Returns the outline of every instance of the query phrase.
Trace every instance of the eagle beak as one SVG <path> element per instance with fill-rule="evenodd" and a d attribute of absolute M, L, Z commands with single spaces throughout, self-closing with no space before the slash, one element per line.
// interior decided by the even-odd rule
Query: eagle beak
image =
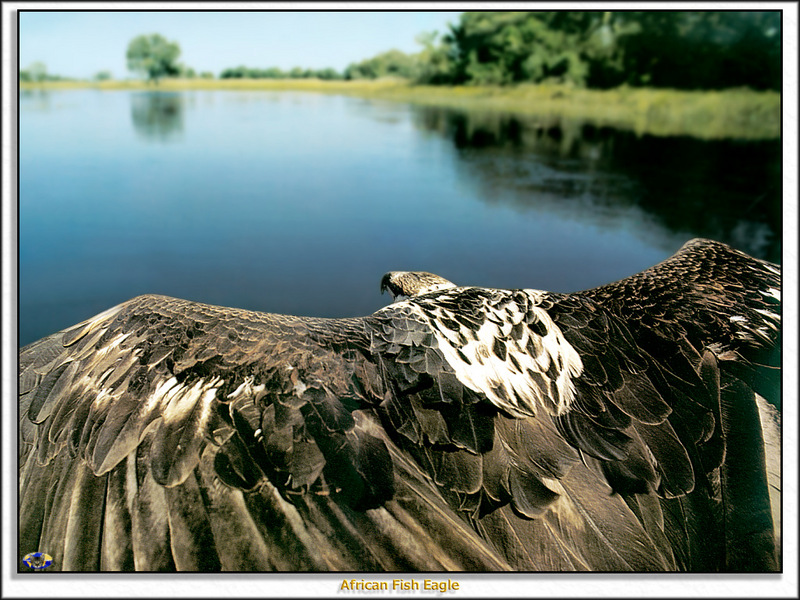
<path fill-rule="evenodd" d="M 391 294 L 393 302 L 396 297 L 396 295 L 390 284 L 391 280 L 392 273 L 386 273 L 382 278 L 380 285 L 380 291 L 383 295 L 387 290 Z"/>

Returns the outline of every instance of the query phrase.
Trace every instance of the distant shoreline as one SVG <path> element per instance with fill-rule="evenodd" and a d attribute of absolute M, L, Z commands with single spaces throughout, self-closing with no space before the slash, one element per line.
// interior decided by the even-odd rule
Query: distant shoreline
<path fill-rule="evenodd" d="M 155 85 L 139 81 L 114 81 L 92 82 L 84 81 L 20 82 L 20 90 L 66 90 L 75 89 L 181 91 L 199 90 L 266 91 L 295 91 L 349 95 L 358 97 L 484 112 L 497 112 L 518 115 L 546 127 L 557 125 L 563 127 L 589 125 L 633 131 L 638 135 L 673 136 L 690 136 L 702 139 L 776 140 L 781 136 L 781 97 L 778 92 L 735 89 L 716 91 L 690 91 L 650 88 L 619 88 L 608 90 L 580 89 L 562 85 L 522 85 L 511 87 L 469 86 L 433 86 L 413 85 L 403 80 L 326 81 L 314 79 L 166 79 Z"/>

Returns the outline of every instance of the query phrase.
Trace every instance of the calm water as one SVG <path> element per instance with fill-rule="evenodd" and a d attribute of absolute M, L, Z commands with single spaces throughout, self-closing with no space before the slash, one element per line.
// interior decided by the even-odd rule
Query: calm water
<path fill-rule="evenodd" d="M 619 279 L 662 260 L 692 236 L 705 236 L 728 242 L 758 256 L 779 261 L 781 190 L 779 143 L 708 143 L 685 139 L 638 138 L 628 133 L 434 109 L 313 94 L 254 92 L 190 92 L 177 94 L 83 90 L 20 95 L 19 302 L 20 344 L 26 344 L 144 292 L 266 311 L 319 316 L 354 316 L 374 311 L 389 300 L 378 292 L 380 277 L 388 270 L 429 270 L 462 284 L 572 291 Z"/>

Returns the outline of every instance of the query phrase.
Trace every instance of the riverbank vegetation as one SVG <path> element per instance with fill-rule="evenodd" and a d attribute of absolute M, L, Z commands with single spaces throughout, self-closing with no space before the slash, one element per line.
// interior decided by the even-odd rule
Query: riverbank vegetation
<path fill-rule="evenodd" d="M 557 81 L 590 88 L 610 88 L 622 85 L 690 89 L 717 89 L 746 86 L 756 89 L 781 89 L 781 13 L 777 11 L 655 11 L 466 12 L 438 42 L 435 34 L 419 37 L 424 49 L 417 57 L 417 72 L 409 75 L 422 82 L 450 84 L 506 84 Z"/>
<path fill-rule="evenodd" d="M 88 82 L 66 81 L 20 84 L 22 90 L 59 90 L 89 88 L 101 90 L 159 90 L 164 91 L 203 90 L 239 90 L 296 91 L 348 95 L 377 100 L 404 102 L 482 112 L 493 111 L 516 114 L 535 121 L 543 127 L 559 127 L 568 124 L 587 124 L 633 131 L 640 135 L 685 135 L 706 139 L 777 139 L 780 135 L 780 96 L 777 92 L 742 89 L 715 91 L 697 91 L 623 87 L 606 90 L 592 90 L 561 84 L 502 86 L 443 86 L 417 85 L 397 79 L 346 81 L 325 81 L 317 79 L 164 79 L 156 87 L 141 81 L 106 81 Z"/>
<path fill-rule="evenodd" d="M 129 68 L 147 73 L 149 83 L 139 80 L 114 81 L 105 73 L 90 82 L 66 81 L 45 74 L 44 66 L 20 72 L 20 88 L 65 89 L 90 86 L 102 90 L 129 89 L 184 90 L 192 89 L 301 91 L 342 94 L 479 111 L 500 111 L 523 115 L 546 127 L 581 124 L 632 130 L 639 134 L 693 136 L 705 139 L 773 139 L 780 136 L 781 18 L 780 11 L 571 11 L 505 12 L 465 12 L 444 36 L 434 32 L 418 35 L 421 52 L 411 55 L 393 49 L 349 66 L 340 73 L 331 68 L 319 69 L 238 66 L 224 69 L 217 78 L 205 71 L 196 77 L 195 70 L 177 62 L 180 52 L 177 43 L 158 38 L 156 46 L 167 50 L 152 56 L 133 41 L 128 51 Z"/>
<path fill-rule="evenodd" d="M 393 49 L 349 65 L 341 74 L 330 68 L 318 70 L 296 67 L 287 72 L 276 67 L 260 68 L 241 66 L 224 70 L 219 78 L 308 78 L 356 80 L 401 77 L 419 84 L 446 85 L 503 85 L 527 83 L 564 83 L 579 87 L 605 89 L 622 86 L 686 89 L 718 89 L 745 86 L 755 89 L 780 89 L 781 80 L 780 11 L 562 11 L 504 12 L 464 12 L 450 31 L 440 36 L 438 32 L 422 33 L 416 37 L 423 50 L 412 55 Z"/>

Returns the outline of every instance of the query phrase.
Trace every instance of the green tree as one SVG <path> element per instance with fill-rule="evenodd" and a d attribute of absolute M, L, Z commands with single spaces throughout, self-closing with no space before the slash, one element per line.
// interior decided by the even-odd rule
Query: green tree
<path fill-rule="evenodd" d="M 417 73 L 417 61 L 415 56 L 408 55 L 396 49 L 392 49 L 369 59 L 349 65 L 346 69 L 344 75 L 345 79 L 374 79 L 382 77 L 395 77 L 414 78 Z"/>
<path fill-rule="evenodd" d="M 438 82 L 489 84 L 507 84 L 553 80 L 591 87 L 609 87 L 621 85 L 712 89 L 741 86 L 779 89 L 781 82 L 781 16 L 779 11 L 562 11 L 506 12 L 465 12 L 443 39 L 449 63 L 447 76 L 439 76 Z M 422 39 L 428 55 L 434 47 L 429 40 Z M 423 58 L 420 68 L 424 73 L 426 62 Z"/>
<path fill-rule="evenodd" d="M 586 35 L 602 17 L 602 12 L 555 11 L 551 12 L 471 12 L 463 13 L 459 22 L 444 39 L 453 46 L 453 78 L 456 83 L 494 84 L 499 85 L 526 81 L 537 82 L 549 79 L 564 81 L 579 85 L 585 84 L 589 69 L 583 52 Z"/>
<path fill-rule="evenodd" d="M 107 81 L 112 79 L 112 73 L 108 70 L 101 70 L 94 75 L 94 81 Z"/>
<path fill-rule="evenodd" d="M 628 26 L 627 34 L 619 36 L 617 42 L 623 61 L 622 69 L 628 84 L 664 87 L 695 88 L 708 89 L 739 86 L 780 89 L 781 77 L 781 17 L 778 11 L 626 11 L 614 14 L 615 25 L 624 24 Z"/>
<path fill-rule="evenodd" d="M 276 67 L 270 67 L 264 70 L 263 75 L 265 78 L 278 79 L 285 78 L 287 75 L 280 68 Z"/>
<path fill-rule="evenodd" d="M 228 68 L 224 70 L 220 73 L 220 79 L 237 78 L 244 78 L 248 71 L 247 67 L 243 66 L 240 66 L 232 68 Z"/>
<path fill-rule="evenodd" d="M 414 40 L 424 48 L 419 54 L 415 55 L 416 63 L 416 82 L 426 84 L 443 84 L 452 82 L 453 58 L 453 50 L 450 44 L 444 40 L 437 45 L 438 31 L 420 33 Z"/>
<path fill-rule="evenodd" d="M 48 79 L 47 68 L 43 62 L 38 61 L 31 64 L 27 69 L 29 76 L 31 81 L 38 82 L 44 81 Z"/>
<path fill-rule="evenodd" d="M 322 80 L 334 80 L 341 79 L 342 75 L 332 68 L 328 67 L 317 71 L 315 74 L 316 77 Z"/>
<path fill-rule="evenodd" d="M 241 66 L 234 68 L 228 68 L 221 72 L 220 79 L 231 78 L 272 79 L 295 78 L 295 79 L 306 78 L 312 78 L 316 77 L 325 80 L 343 79 L 343 76 L 333 68 L 327 68 L 316 70 L 297 66 L 286 72 L 275 66 L 262 69 L 256 68 L 249 68 L 245 66 Z"/>
<path fill-rule="evenodd" d="M 167 76 L 172 76 L 180 74 L 180 68 L 176 61 L 180 54 L 180 48 L 178 44 L 167 40 L 159 34 L 137 36 L 129 44 L 126 55 L 128 68 L 132 71 L 144 74 L 148 80 L 157 83 L 160 78 Z"/>

